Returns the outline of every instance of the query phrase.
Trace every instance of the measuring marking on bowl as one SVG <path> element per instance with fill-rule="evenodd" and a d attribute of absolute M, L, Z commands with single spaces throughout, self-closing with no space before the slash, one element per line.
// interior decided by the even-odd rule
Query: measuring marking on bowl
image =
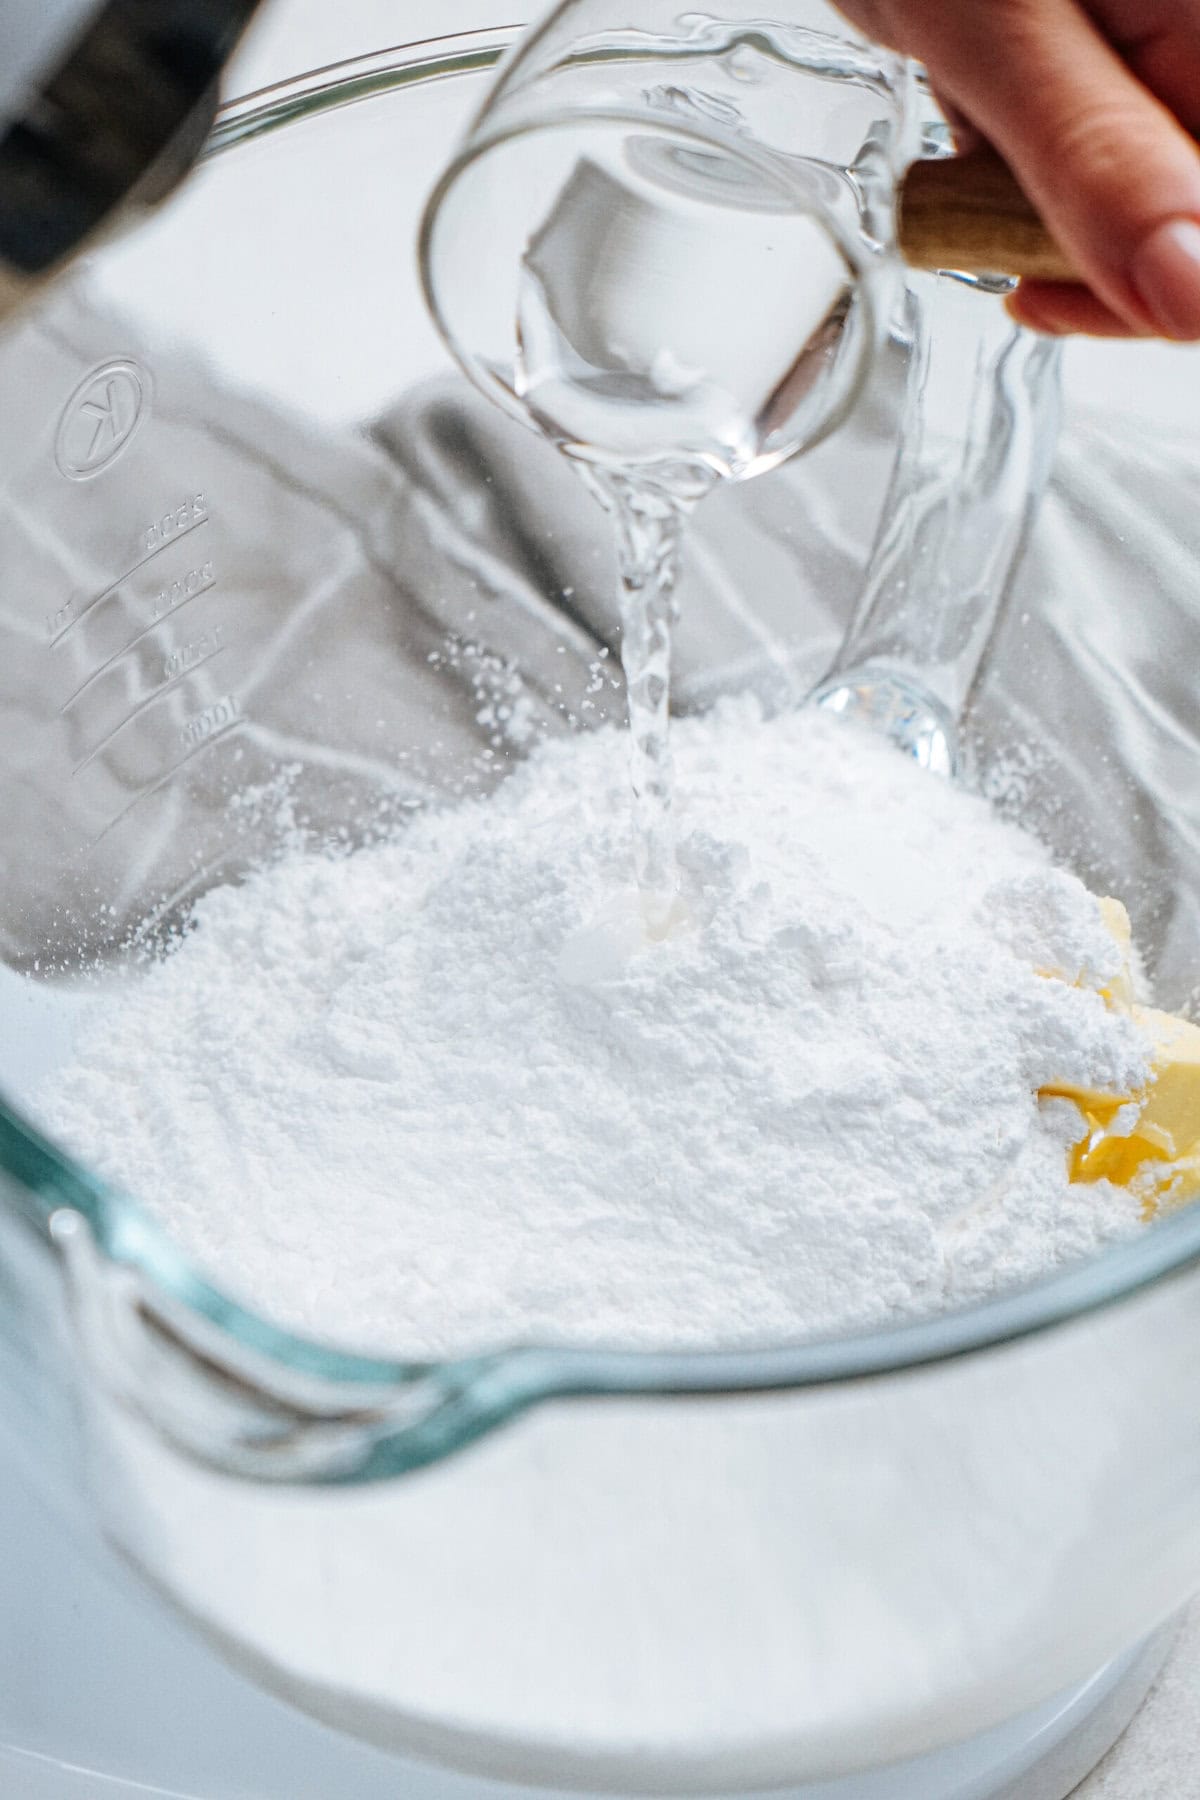
<path fill-rule="evenodd" d="M 130 441 L 146 413 L 152 394 L 151 376 L 129 357 L 108 361 L 91 371 L 76 388 L 63 408 L 55 441 L 55 460 L 60 473 L 69 480 L 82 481 L 96 477 L 115 462 Z"/>
<path fill-rule="evenodd" d="M 193 661 L 167 674 L 162 684 L 138 701 L 86 754 L 73 768 L 72 775 L 78 775 L 107 748 L 124 729 L 148 711 L 154 704 L 165 696 L 176 692 L 183 681 L 222 653 L 228 646 L 218 642 L 213 648 Z M 169 663 L 171 658 L 164 660 Z"/>
<path fill-rule="evenodd" d="M 69 689 L 55 710 L 68 731 L 70 778 L 97 777 L 98 832 L 88 840 L 93 848 L 143 800 L 155 794 L 205 750 L 245 721 L 239 695 L 216 688 L 204 671 L 233 646 L 227 622 L 213 617 L 209 605 L 196 614 L 187 610 L 222 586 L 216 558 L 190 546 L 194 534 L 216 523 L 207 493 L 198 487 L 177 489 L 176 502 L 155 513 L 137 500 L 139 455 L 127 465 L 134 477 L 130 498 L 114 492 L 118 540 L 100 555 L 121 571 L 101 586 L 77 592 L 45 618 L 50 650 L 60 662 Z M 60 423 L 60 441 L 67 432 L 65 453 L 92 472 L 127 443 L 136 425 L 130 394 L 117 378 L 125 369 L 124 360 L 114 358 L 77 387 Z M 130 529 L 120 531 L 120 517 L 131 512 Z M 80 419 L 91 420 L 86 444 Z"/>
<path fill-rule="evenodd" d="M 184 753 L 130 796 L 89 841 L 93 849 L 132 812 L 139 803 L 159 792 L 200 755 L 247 722 L 238 695 L 228 692 L 187 718 L 172 734 L 172 739 Z M 71 773 L 73 777 L 82 775 L 131 719 L 127 717 L 110 734 L 109 741 L 96 746 Z M 171 687 L 172 695 L 179 691 L 180 682 Z"/>
<path fill-rule="evenodd" d="M 237 696 L 230 694 L 206 708 L 187 723 L 179 735 L 183 741 L 191 734 L 191 746 L 184 755 L 158 778 L 136 792 L 92 839 L 90 848 L 94 848 L 118 826 L 139 804 L 164 788 L 193 760 L 245 722 Z"/>
<path fill-rule="evenodd" d="M 142 554 L 120 575 L 99 591 L 79 604 L 73 598 L 47 617 L 48 636 L 52 646 L 58 644 L 97 606 L 112 596 L 131 578 L 189 532 L 208 526 L 212 517 L 204 493 L 197 493 L 139 532 Z M 163 607 L 163 616 L 171 609 Z"/>
<path fill-rule="evenodd" d="M 154 623 L 159 622 L 201 592 L 206 591 L 215 584 L 214 563 L 210 560 L 189 570 L 182 576 L 174 580 L 161 590 L 154 603 Z"/>
<path fill-rule="evenodd" d="M 137 803 L 159 791 L 201 752 L 215 744 L 246 721 L 239 697 L 233 693 L 225 693 L 184 718 L 179 725 L 171 726 L 168 712 L 166 742 L 182 752 L 128 798 L 90 841 L 94 847 L 115 825 L 119 824 Z M 84 754 L 71 770 L 71 779 L 85 776 L 107 752 L 114 749 L 115 742 L 126 727 L 153 720 L 155 713 L 152 702 L 165 698 L 172 702 L 183 689 L 189 670 L 116 723 L 104 737 Z M 221 652 L 215 651 L 209 661 Z"/>
<path fill-rule="evenodd" d="M 69 714 L 105 676 L 118 672 L 134 650 L 146 645 L 151 654 L 150 662 L 144 663 L 145 674 L 141 682 L 129 681 L 126 688 L 136 685 L 139 694 L 128 693 L 129 704 L 135 711 L 183 675 L 194 672 L 220 648 L 228 647 L 224 623 L 213 624 L 182 641 L 170 641 L 157 645 L 147 644 L 163 621 L 155 621 L 121 649 L 100 663 L 60 706 L 57 714 L 61 718 Z M 211 591 L 214 582 L 196 590 L 197 594 Z"/>
<path fill-rule="evenodd" d="M 171 591 L 179 587 L 183 590 L 179 598 L 173 601 L 170 610 L 159 613 L 139 632 L 123 646 L 98 665 L 63 702 L 59 709 L 60 716 L 64 715 L 99 678 L 123 660 L 128 654 L 156 632 L 161 625 L 190 601 L 217 587 L 218 579 L 213 562 L 209 561 L 188 573 L 182 580 L 171 584 Z M 168 590 L 163 590 L 155 604 L 156 608 Z"/>

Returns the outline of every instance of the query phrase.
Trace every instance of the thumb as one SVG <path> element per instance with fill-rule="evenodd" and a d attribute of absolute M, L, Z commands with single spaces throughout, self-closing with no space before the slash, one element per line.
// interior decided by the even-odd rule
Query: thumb
<path fill-rule="evenodd" d="M 1027 192 L 1096 295 L 1133 329 L 1187 339 L 1200 337 L 1200 151 L 1170 112 L 1139 81 L 1075 0 L 989 0 L 980 6 L 957 0 L 924 0 L 913 46 L 949 100 L 969 116 L 1010 162 Z"/>

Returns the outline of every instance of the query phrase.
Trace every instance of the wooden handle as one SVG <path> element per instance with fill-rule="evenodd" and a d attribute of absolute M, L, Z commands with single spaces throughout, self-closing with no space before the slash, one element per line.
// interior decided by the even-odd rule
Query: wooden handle
<path fill-rule="evenodd" d="M 901 253 L 911 266 L 923 269 L 949 269 L 975 274 L 997 274 L 1072 282 L 1079 280 L 1077 268 L 1056 243 L 1006 163 L 991 149 L 980 149 L 960 157 L 916 162 L 905 175 L 898 197 L 897 235 Z"/>

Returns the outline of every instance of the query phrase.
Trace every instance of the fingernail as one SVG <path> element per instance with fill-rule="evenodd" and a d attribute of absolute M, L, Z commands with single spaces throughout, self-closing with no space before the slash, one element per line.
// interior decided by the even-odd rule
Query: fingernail
<path fill-rule="evenodd" d="M 1142 243 L 1135 256 L 1131 273 L 1134 285 L 1161 332 L 1175 339 L 1190 340 L 1200 338 L 1200 223 L 1190 218 L 1178 218 L 1161 223 Z"/>

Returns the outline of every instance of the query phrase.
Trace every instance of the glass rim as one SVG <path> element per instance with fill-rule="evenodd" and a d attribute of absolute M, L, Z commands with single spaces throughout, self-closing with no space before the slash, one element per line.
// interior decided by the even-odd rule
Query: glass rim
<path fill-rule="evenodd" d="M 1102 1312 L 1200 1264 L 1200 1204 L 1157 1221 L 1135 1238 L 999 1297 L 896 1325 L 760 1347 L 674 1351 L 524 1344 L 435 1361 L 399 1360 L 345 1350 L 275 1324 L 207 1280 L 138 1202 L 106 1183 L 43 1135 L 0 1096 L 0 1168 L 22 1189 L 26 1221 L 51 1243 L 56 1216 L 81 1215 L 104 1259 L 139 1278 L 141 1304 L 193 1320 L 248 1381 L 319 1382 L 360 1397 L 359 1404 L 421 1384 L 445 1403 L 430 1436 L 397 1409 L 390 1425 L 380 1413 L 372 1442 L 338 1480 L 389 1477 L 447 1454 L 531 1405 L 550 1398 L 730 1396 L 820 1388 L 868 1378 L 900 1375 L 1025 1340 Z M 323 67 L 231 100 L 220 112 L 204 160 L 284 126 L 378 94 L 495 67 L 522 29 L 514 26 L 429 39 Z"/>

